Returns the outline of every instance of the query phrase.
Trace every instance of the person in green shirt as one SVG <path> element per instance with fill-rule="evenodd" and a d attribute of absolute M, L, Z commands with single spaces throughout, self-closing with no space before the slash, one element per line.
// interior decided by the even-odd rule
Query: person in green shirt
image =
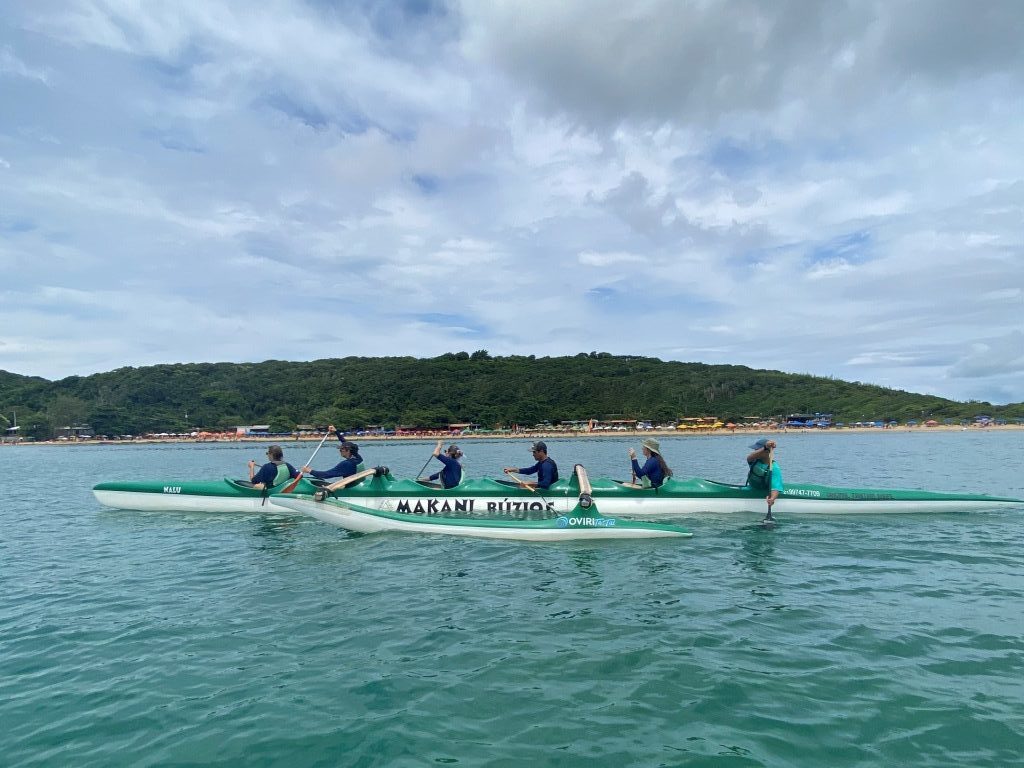
<path fill-rule="evenodd" d="M 768 517 L 771 517 L 772 507 L 780 494 L 784 489 L 781 469 L 773 457 L 773 452 L 777 445 L 774 440 L 762 438 L 751 445 L 752 452 L 747 456 L 748 471 L 746 486 L 752 488 L 765 491 L 768 508 Z"/>

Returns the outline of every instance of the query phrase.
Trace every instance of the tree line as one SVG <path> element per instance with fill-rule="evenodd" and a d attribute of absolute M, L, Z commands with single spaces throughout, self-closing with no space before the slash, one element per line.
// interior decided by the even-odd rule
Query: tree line
<path fill-rule="evenodd" d="M 349 431 L 371 425 L 389 428 L 401 425 L 434 428 L 453 423 L 475 423 L 487 428 L 572 420 L 633 418 L 668 424 L 684 417 L 712 415 L 739 423 L 746 416 L 769 417 L 792 413 L 830 413 L 839 421 L 973 418 L 980 413 L 1011 419 L 1024 417 L 1024 403 L 997 406 L 977 401 L 962 402 L 838 379 L 728 365 L 709 365 L 594 352 L 562 357 L 496 356 L 480 350 L 446 354 L 428 359 L 409 357 L 346 357 L 303 362 L 267 361 L 259 363 L 194 363 L 122 368 L 108 372 L 53 381 L 0 371 L 0 427 L 9 427 L 15 414 L 23 436 L 47 440 L 66 426 L 88 423 L 95 434 L 115 435 L 231 428 L 248 424 L 269 424 L 272 432 L 291 432 L 300 424 L 334 424 Z"/>

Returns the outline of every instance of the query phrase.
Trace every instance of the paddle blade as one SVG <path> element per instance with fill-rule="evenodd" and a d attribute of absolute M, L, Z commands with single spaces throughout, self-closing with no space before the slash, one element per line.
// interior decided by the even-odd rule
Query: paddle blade
<path fill-rule="evenodd" d="M 287 485 L 281 492 L 282 494 L 290 493 L 296 488 L 303 476 L 301 472 L 299 472 L 292 482 Z"/>

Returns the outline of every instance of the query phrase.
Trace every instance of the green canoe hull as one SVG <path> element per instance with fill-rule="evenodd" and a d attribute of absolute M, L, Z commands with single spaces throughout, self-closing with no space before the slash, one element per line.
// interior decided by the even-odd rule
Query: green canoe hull
<path fill-rule="evenodd" d="M 472 479 L 448 490 L 420 482 L 380 475 L 333 493 L 332 497 L 370 509 L 415 514 L 509 515 L 520 520 L 543 519 L 570 512 L 576 505 L 580 491 L 575 479 L 559 481 L 547 490 L 529 491 L 514 483 L 483 478 Z M 861 488 L 846 488 L 809 484 L 788 484 L 773 508 L 776 514 L 873 514 L 959 512 L 1024 505 L 1024 500 L 989 495 Z M 618 518 L 643 518 L 704 513 L 766 512 L 765 493 L 745 487 L 696 478 L 668 480 L 660 489 L 640 489 L 612 480 L 599 478 L 592 481 L 592 495 L 604 514 Z M 100 503 L 114 508 L 168 511 L 215 511 L 292 513 L 291 507 L 277 503 L 279 488 L 265 494 L 236 481 L 226 479 L 217 481 L 187 482 L 168 481 L 99 483 L 93 490 Z M 312 495 L 317 486 L 303 479 L 292 495 Z"/>

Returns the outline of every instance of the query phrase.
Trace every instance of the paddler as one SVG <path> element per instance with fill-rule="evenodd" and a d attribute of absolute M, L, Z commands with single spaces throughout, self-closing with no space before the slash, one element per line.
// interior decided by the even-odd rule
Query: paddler
<path fill-rule="evenodd" d="M 251 459 L 248 463 L 250 480 L 255 488 L 262 490 L 271 488 L 291 478 L 295 478 L 298 473 L 294 467 L 288 463 L 283 461 L 283 449 L 277 445 L 271 445 L 266 452 L 269 461 L 261 466 L 257 474 L 256 469 L 256 461 Z"/>
<path fill-rule="evenodd" d="M 530 449 L 536 462 L 533 466 L 523 468 L 505 467 L 504 472 L 528 475 L 537 474 L 538 478 L 536 484 L 537 489 L 546 489 L 559 479 L 557 464 L 548 456 L 546 444 L 542 441 L 537 441 L 532 444 Z"/>
<path fill-rule="evenodd" d="M 429 476 L 428 481 L 440 480 L 445 489 L 453 488 L 461 482 L 462 476 L 462 469 L 459 459 L 464 455 L 457 445 L 451 444 L 443 456 L 441 450 L 443 442 L 439 440 L 433 452 L 433 456 L 443 463 L 444 469 Z"/>
<path fill-rule="evenodd" d="M 346 439 L 344 435 L 336 432 L 334 425 L 330 425 L 327 432 L 337 434 L 340 443 L 339 450 L 341 457 L 341 461 L 329 470 L 315 471 L 309 466 L 304 466 L 302 470 L 303 474 L 307 474 L 320 479 L 345 478 L 355 474 L 363 469 L 363 460 L 359 453 L 357 444 Z"/>
<path fill-rule="evenodd" d="M 750 446 L 752 451 L 747 457 L 748 471 L 746 486 L 751 488 L 765 491 L 769 514 L 773 505 L 784 488 L 781 469 L 773 457 L 773 452 L 776 447 L 776 441 L 764 438 L 760 438 Z"/>
<path fill-rule="evenodd" d="M 672 471 L 668 466 L 661 454 L 659 441 L 653 438 L 645 438 L 642 442 L 642 452 L 646 460 L 642 468 L 639 464 L 634 449 L 630 448 L 629 453 L 633 475 L 641 479 L 642 486 L 657 488 L 663 484 L 664 480 L 672 476 Z"/>

